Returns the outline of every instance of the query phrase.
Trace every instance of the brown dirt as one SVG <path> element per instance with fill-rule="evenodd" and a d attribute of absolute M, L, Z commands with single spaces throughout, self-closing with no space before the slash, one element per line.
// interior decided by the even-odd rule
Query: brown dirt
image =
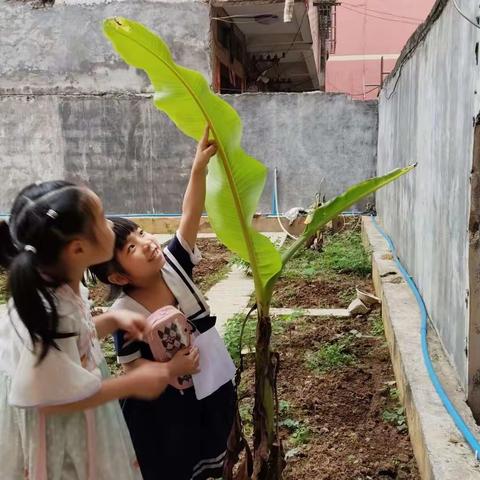
<path fill-rule="evenodd" d="M 373 292 L 373 288 L 370 280 L 363 277 L 357 277 L 353 275 L 347 275 L 337 274 L 325 278 L 305 279 L 280 279 L 277 283 L 274 290 L 272 306 L 286 308 L 346 308 L 355 297 L 355 287 L 359 287 L 361 290 Z"/>
<path fill-rule="evenodd" d="M 8 285 L 7 287 L 8 279 L 8 275 L 5 269 L 4 269 L 0 267 L 0 304 L 6 303 L 8 299 Z"/>
<path fill-rule="evenodd" d="M 108 300 L 110 288 L 106 285 L 99 282 L 98 283 L 89 285 L 89 297 L 92 302 L 94 307 L 104 306 L 108 306 Z"/>
<path fill-rule="evenodd" d="M 311 432 L 309 440 L 299 445 L 292 440 L 291 431 L 281 426 L 281 434 L 286 452 L 297 453 L 288 460 L 283 480 L 343 480 L 398 479 L 419 480 L 419 476 L 408 435 L 382 419 L 382 413 L 387 409 L 398 408 L 397 402 L 390 394 L 394 378 L 387 347 L 383 337 L 373 336 L 371 332 L 373 317 L 379 313 L 373 313 L 370 317 L 346 320 L 309 318 L 297 319 L 274 342 L 277 350 L 281 353 L 281 365 L 278 380 L 278 394 L 281 401 L 288 402 L 288 410 L 282 417 L 296 420 L 307 426 Z M 350 366 L 338 367 L 327 373 L 314 373 L 306 367 L 305 358 L 306 351 L 315 351 L 323 345 L 352 334 L 352 330 L 359 332 L 361 338 L 354 338 L 347 352 L 355 356 L 355 362 Z M 253 391 L 253 365 L 251 360 L 244 374 L 243 384 L 248 386 L 247 403 L 251 402 Z"/>
<path fill-rule="evenodd" d="M 202 254 L 203 260 L 194 268 L 193 275 L 194 282 L 198 285 L 202 292 L 205 292 L 219 280 L 227 272 L 228 264 L 231 258 L 231 253 L 221 244 L 215 239 L 197 239 L 197 245 Z"/>

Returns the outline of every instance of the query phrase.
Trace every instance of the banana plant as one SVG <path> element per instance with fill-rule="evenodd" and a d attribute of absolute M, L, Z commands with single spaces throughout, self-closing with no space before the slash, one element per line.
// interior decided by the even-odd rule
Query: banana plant
<path fill-rule="evenodd" d="M 247 154 L 241 147 L 242 123 L 238 113 L 226 102 L 211 91 L 207 82 L 200 73 L 176 64 L 166 43 L 140 23 L 119 17 L 104 20 L 104 33 L 125 62 L 146 72 L 154 88 L 154 105 L 164 112 L 184 134 L 198 141 L 202 136 L 205 125 L 209 126 L 212 138 L 217 143 L 217 155 L 210 160 L 207 178 L 206 208 L 212 228 L 221 242 L 241 258 L 249 263 L 254 281 L 258 314 L 255 371 L 254 438 L 254 454 L 253 469 L 240 469 L 242 479 L 267 480 L 280 480 L 284 464 L 282 447 L 276 430 L 275 387 L 277 356 L 270 348 L 271 328 L 269 309 L 274 285 L 286 263 L 305 242 L 311 234 L 359 200 L 408 172 L 413 166 L 395 170 L 383 176 L 364 181 L 314 211 L 304 233 L 282 256 L 270 240 L 252 227 L 252 220 L 267 178 L 267 169 L 262 163 Z M 224 474 L 227 480 L 233 477 L 231 468 Z"/>

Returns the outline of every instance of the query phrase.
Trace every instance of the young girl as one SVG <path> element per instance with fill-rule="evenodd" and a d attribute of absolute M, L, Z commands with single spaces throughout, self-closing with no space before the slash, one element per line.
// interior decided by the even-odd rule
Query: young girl
<path fill-rule="evenodd" d="M 115 256 L 111 262 L 93 267 L 92 272 L 103 282 L 122 288 L 123 292 L 111 308 L 127 309 L 146 315 L 166 305 L 174 305 L 184 313 L 193 327 L 201 334 L 216 335 L 223 348 L 223 343 L 214 329 L 215 321 L 202 294 L 192 281 L 192 270 L 201 258 L 195 244 L 205 198 L 205 180 L 207 163 L 217 149 L 208 140 L 208 128 L 198 146 L 183 204 L 183 213 L 178 231 L 163 252 L 160 245 L 153 235 L 149 234 L 127 219 L 113 218 L 115 236 Z M 231 380 L 234 370 L 212 394 L 198 401 L 193 387 L 182 391 L 169 386 L 157 400 L 147 402 L 135 399 L 128 399 L 122 403 L 122 407 L 145 480 L 157 480 L 162 477 L 171 480 L 198 480 L 221 477 L 226 451 L 227 439 L 233 423 L 234 411 L 234 392 Z M 147 344 L 139 342 L 125 342 L 124 333 L 120 331 L 114 336 L 119 361 L 127 372 L 133 371 L 140 366 L 152 363 L 153 355 Z M 212 369 L 222 366 L 219 361 Z M 225 362 L 228 371 L 229 356 Z"/>
<path fill-rule="evenodd" d="M 142 316 L 119 310 L 91 319 L 87 297 L 81 283 L 85 269 L 93 264 L 112 258 L 114 236 L 109 221 L 105 220 L 100 199 L 90 190 L 62 181 L 51 181 L 26 187 L 15 200 L 8 225 L 3 221 L 0 225 L 0 264 L 8 268 L 11 296 L 7 312 L 0 319 L 0 478 L 7 480 L 27 479 L 34 480 L 140 480 L 141 476 L 130 439 L 118 403 L 112 401 L 122 397 L 155 398 L 164 390 L 170 379 L 180 374 L 195 373 L 198 367 L 198 352 L 178 354 L 170 363 L 144 365 L 119 378 L 107 379 L 107 369 L 97 339 L 121 327 L 132 338 L 140 338 L 146 322 Z"/>

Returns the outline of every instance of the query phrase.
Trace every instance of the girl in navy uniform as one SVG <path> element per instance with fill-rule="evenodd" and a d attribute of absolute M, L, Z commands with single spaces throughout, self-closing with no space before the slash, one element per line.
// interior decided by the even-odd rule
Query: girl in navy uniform
<path fill-rule="evenodd" d="M 208 127 L 198 146 L 189 181 L 184 198 L 182 216 L 178 231 L 163 251 L 156 238 L 128 219 L 112 218 L 115 235 L 115 256 L 111 261 L 92 268 L 92 273 L 98 278 L 121 292 L 111 309 L 127 309 L 147 316 L 163 306 L 174 305 L 184 313 L 197 335 L 208 337 L 217 335 L 215 328 L 215 317 L 211 315 L 204 297 L 192 280 L 192 268 L 200 261 L 201 255 L 195 245 L 205 198 L 205 183 L 207 164 L 216 151 L 216 146 L 208 140 Z M 227 440 L 234 420 L 235 395 L 230 375 L 214 392 L 198 401 L 194 386 L 182 391 L 169 386 L 163 394 L 154 401 L 146 401 L 130 398 L 123 402 L 122 408 L 135 448 L 144 480 L 202 480 L 221 477 L 226 453 Z M 141 342 L 126 342 L 122 330 L 115 333 L 115 344 L 119 361 L 127 372 L 145 363 L 153 361 L 153 356 L 148 344 Z M 224 371 L 229 371 L 231 359 L 226 357 Z M 200 361 L 202 366 L 203 353 L 200 349 Z M 205 354 L 211 349 L 207 346 Z"/>

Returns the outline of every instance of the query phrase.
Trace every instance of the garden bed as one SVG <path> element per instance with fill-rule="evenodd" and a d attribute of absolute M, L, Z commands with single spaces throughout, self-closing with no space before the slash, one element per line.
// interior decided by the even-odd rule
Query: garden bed
<path fill-rule="evenodd" d="M 373 286 L 371 280 L 371 272 L 370 259 L 362 244 L 359 228 L 355 221 L 344 225 L 341 232 L 335 233 L 330 230 L 325 231 L 323 237 L 323 246 L 320 252 L 309 249 L 302 249 L 287 265 L 275 287 L 272 302 L 272 307 L 293 308 L 346 308 L 355 297 L 355 286 L 365 291 L 373 292 Z M 292 241 L 287 241 L 282 248 L 287 248 Z"/>
<path fill-rule="evenodd" d="M 339 233 L 326 232 L 322 253 L 304 249 L 292 260 L 276 287 L 273 298 L 273 306 L 297 308 L 293 315 L 273 318 L 273 349 L 281 353 L 278 387 L 280 416 L 280 430 L 287 456 L 284 480 L 319 480 L 420 479 L 410 443 L 403 409 L 399 403 L 387 346 L 385 341 L 379 308 L 362 317 L 344 319 L 307 317 L 300 308 L 317 307 L 346 307 L 355 295 L 355 287 L 372 292 L 369 257 L 362 249 L 358 229 L 354 223 Z M 214 239 L 200 239 L 199 244 L 204 260 L 195 268 L 194 277 L 204 292 L 227 274 L 233 256 Z M 246 354 L 245 369 L 240 389 L 241 409 L 247 435 L 252 436 L 251 414 L 253 403 L 253 354 Z M 237 361 L 239 352 L 238 338 L 243 317 L 239 315 L 228 322 L 225 338 L 228 347 Z M 101 343 L 113 375 L 119 372 L 111 339 Z M 245 351 L 253 351 L 255 342 L 255 320 L 247 322 L 244 340 Z M 105 306 L 108 288 L 98 285 L 91 288 L 91 297 L 96 306 Z M 5 274 L 0 273 L 0 295 L 4 292 Z"/>
<path fill-rule="evenodd" d="M 281 419 L 280 430 L 288 460 L 283 480 L 322 480 L 419 479 L 418 473 L 406 426 L 405 415 L 399 401 L 379 311 L 374 311 L 368 316 L 356 319 L 321 319 L 296 315 L 273 318 L 274 340 L 273 349 L 282 353 L 278 380 L 278 390 Z M 253 353 L 246 356 L 246 368 L 243 374 L 240 392 L 241 404 L 240 408 L 247 434 L 251 437 L 253 429 L 251 418 L 254 391 L 253 380 L 254 372 Z M 232 334 L 241 321 L 240 316 L 231 322 L 227 330 L 227 342 L 234 355 L 238 357 L 238 336 Z M 254 343 L 254 321 L 249 321 L 245 341 L 251 347 Z"/>
<path fill-rule="evenodd" d="M 224 278 L 227 274 L 229 270 L 229 265 L 232 255 L 226 248 L 215 239 L 197 239 L 197 245 L 202 255 L 202 261 L 194 268 L 193 275 L 194 281 L 204 294 L 215 284 Z"/>
<path fill-rule="evenodd" d="M 345 319 L 308 317 L 302 313 L 301 307 L 346 307 L 355 296 L 355 287 L 372 292 L 370 259 L 362 246 L 358 224 L 346 225 L 341 233 L 325 232 L 322 253 L 304 249 L 292 260 L 275 289 L 272 306 L 297 308 L 293 315 L 272 318 L 272 349 L 280 353 L 281 362 L 278 377 L 278 389 L 281 433 L 287 458 L 284 480 L 319 480 L 420 479 L 409 438 L 404 411 L 399 402 L 379 307 L 366 316 Z M 251 438 L 253 427 L 251 421 L 254 390 L 254 353 L 247 353 L 240 391 L 240 409 L 247 435 Z M 239 315 L 228 321 L 225 337 L 228 348 L 238 362 L 239 353 L 239 335 L 243 318 Z M 243 352 L 252 352 L 255 344 L 255 320 L 248 320 L 244 335 Z"/>

